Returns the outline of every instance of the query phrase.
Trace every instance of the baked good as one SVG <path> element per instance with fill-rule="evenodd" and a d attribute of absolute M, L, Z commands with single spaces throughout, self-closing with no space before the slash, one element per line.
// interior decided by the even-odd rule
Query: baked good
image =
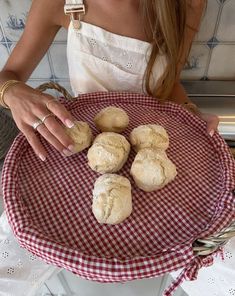
<path fill-rule="evenodd" d="M 141 125 L 134 129 L 132 131 L 130 135 L 130 141 L 133 147 L 136 152 L 144 148 L 153 148 L 166 150 L 168 148 L 169 144 L 169 139 L 168 135 L 166 131 L 162 126 L 154 124 L 149 124 L 145 125 Z"/>
<path fill-rule="evenodd" d="M 122 168 L 128 157 L 130 150 L 130 145 L 128 141 L 127 141 L 125 137 L 119 134 L 111 132 L 103 132 L 96 137 L 94 141 L 92 146 L 89 148 L 87 156 L 88 158 L 88 164 L 91 168 L 93 170 L 100 173 L 109 173 L 116 172 Z"/>
<path fill-rule="evenodd" d="M 97 179 L 94 185 L 93 194 L 92 212 L 96 218 L 99 223 L 113 224 L 117 224 L 121 222 L 125 219 L 131 214 L 132 210 L 132 203 L 131 186 L 130 181 L 126 178 L 122 176 L 115 174 L 104 174 Z"/>
<path fill-rule="evenodd" d="M 162 188 L 170 182 L 175 178 L 177 174 L 176 167 L 172 161 L 166 155 L 165 151 L 161 150 L 146 148 L 139 151 L 136 156 L 132 164 L 131 169 L 131 174 L 137 186 L 144 191 L 149 192 Z"/>
<path fill-rule="evenodd" d="M 97 128 L 103 132 L 115 132 L 119 133 L 123 131 L 128 126 L 129 122 L 129 118 L 126 112 L 122 109 L 117 107 L 111 106 L 110 106 L 103 109 L 95 116 L 94 121 Z"/>
<path fill-rule="evenodd" d="M 71 128 L 65 127 L 65 130 L 68 135 L 73 139 L 76 152 L 79 152 L 90 146 L 93 138 L 92 132 L 88 124 L 88 123 L 81 121 L 75 121 L 75 123 L 73 127 Z"/>

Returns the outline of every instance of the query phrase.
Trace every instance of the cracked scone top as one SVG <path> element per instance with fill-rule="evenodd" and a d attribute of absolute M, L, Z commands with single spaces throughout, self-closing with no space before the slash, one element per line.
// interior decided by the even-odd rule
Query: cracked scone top
<path fill-rule="evenodd" d="M 81 121 L 75 121 L 75 123 L 73 127 L 71 128 L 65 127 L 66 133 L 74 140 L 75 148 L 76 152 L 79 152 L 90 146 L 93 138 L 92 132 L 88 124 L 88 123 Z"/>
<path fill-rule="evenodd" d="M 92 145 L 88 151 L 87 158 L 88 156 L 88 164 L 91 168 L 93 170 L 100 173 L 111 173 L 116 172 L 122 168 L 128 157 L 130 150 L 130 145 L 128 141 L 127 141 L 125 137 L 119 134 L 111 132 L 103 132 L 96 137 Z"/>
<path fill-rule="evenodd" d="M 115 132 L 119 133 L 125 130 L 129 123 L 129 118 L 126 112 L 121 108 L 119 108 L 114 106 L 110 106 L 103 109 L 95 116 L 94 120 L 96 127 L 100 130 L 104 132 Z"/>
<path fill-rule="evenodd" d="M 162 188 L 170 182 L 175 178 L 177 174 L 176 167 L 172 161 L 166 155 L 165 151 L 161 150 L 151 149 L 147 148 L 139 151 L 137 154 L 131 167 L 131 174 L 137 186 L 144 191 L 149 192 Z"/>
<path fill-rule="evenodd" d="M 166 150 L 168 148 L 169 144 L 169 139 L 168 135 L 166 131 L 162 126 L 154 124 L 149 124 L 145 125 L 141 125 L 136 128 L 133 129 L 130 135 L 130 141 L 133 147 L 136 152 L 144 148 L 153 148 Z"/>
<path fill-rule="evenodd" d="M 126 178 L 122 176 L 115 174 L 104 174 L 97 179 L 94 185 L 93 194 L 93 198 L 92 211 L 94 215 L 99 223 L 113 224 L 117 224 L 121 222 L 125 219 L 131 214 L 132 210 L 132 205 L 131 186 L 130 181 Z"/>

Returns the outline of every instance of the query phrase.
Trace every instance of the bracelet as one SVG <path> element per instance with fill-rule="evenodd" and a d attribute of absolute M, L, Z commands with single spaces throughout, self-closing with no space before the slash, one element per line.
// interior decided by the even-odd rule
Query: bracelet
<path fill-rule="evenodd" d="M 9 80 L 4 83 L 3 84 L 0 88 L 0 105 L 5 108 L 8 109 L 9 109 L 8 105 L 4 102 L 4 94 L 9 87 L 14 85 L 22 81 L 16 80 Z"/>

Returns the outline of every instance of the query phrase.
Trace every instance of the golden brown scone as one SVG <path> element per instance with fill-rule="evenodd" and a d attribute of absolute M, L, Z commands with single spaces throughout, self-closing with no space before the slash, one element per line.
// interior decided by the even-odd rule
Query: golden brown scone
<path fill-rule="evenodd" d="M 168 135 L 166 131 L 162 126 L 154 124 L 149 124 L 145 125 L 141 125 L 134 129 L 132 131 L 130 135 L 130 141 L 133 147 L 136 152 L 144 148 L 153 148 L 166 150 L 168 148 L 169 144 L 169 139 Z"/>
<path fill-rule="evenodd" d="M 97 179 L 94 185 L 93 194 L 93 198 L 92 211 L 94 215 L 99 223 L 113 224 L 117 224 L 121 222 L 125 219 L 131 214 L 132 210 L 132 203 L 131 186 L 130 181 L 126 178 L 122 176 L 115 174 L 104 174 Z"/>
<path fill-rule="evenodd" d="M 73 139 L 75 144 L 75 148 L 76 152 L 79 152 L 90 146 L 93 138 L 92 132 L 89 126 L 86 122 L 80 121 L 76 121 L 74 126 L 71 128 L 69 128 L 65 127 L 66 133 Z"/>
<path fill-rule="evenodd" d="M 131 167 L 131 173 L 137 186 L 141 189 L 147 192 L 153 191 L 162 188 L 170 182 L 175 178 L 177 174 L 176 167 L 173 162 L 169 159 L 164 151 L 160 150 L 146 148 L 141 150 L 137 154 Z"/>
<path fill-rule="evenodd" d="M 116 172 L 122 168 L 128 157 L 130 150 L 130 145 L 128 141 L 127 141 L 125 137 L 119 134 L 111 132 L 103 132 L 96 137 L 94 141 L 92 146 L 89 148 L 87 156 L 88 156 L 88 164 L 91 168 L 93 170 L 100 173 L 111 173 Z"/>
<path fill-rule="evenodd" d="M 94 121 L 97 128 L 103 132 L 115 132 L 119 133 L 125 130 L 129 123 L 129 118 L 127 114 L 123 109 L 112 106 L 103 109 L 95 116 Z"/>

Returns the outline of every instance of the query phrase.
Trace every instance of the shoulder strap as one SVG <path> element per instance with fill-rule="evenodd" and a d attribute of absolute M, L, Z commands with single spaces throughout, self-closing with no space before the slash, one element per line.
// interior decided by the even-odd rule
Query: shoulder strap
<path fill-rule="evenodd" d="M 66 15 L 70 14 L 70 18 L 73 23 L 73 26 L 75 30 L 78 30 L 80 27 L 80 16 L 81 14 L 85 14 L 85 5 L 83 4 L 83 0 L 66 0 L 65 3 L 64 8 L 64 12 Z"/>

